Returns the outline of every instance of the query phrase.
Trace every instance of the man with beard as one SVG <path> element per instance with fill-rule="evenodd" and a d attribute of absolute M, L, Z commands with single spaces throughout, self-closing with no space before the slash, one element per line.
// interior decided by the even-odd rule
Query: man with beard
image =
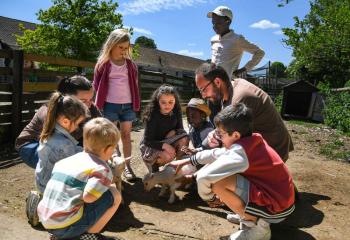
<path fill-rule="evenodd" d="M 220 110 L 225 107 L 231 104 L 243 103 L 252 110 L 253 116 L 253 132 L 260 133 L 270 146 L 277 152 L 284 162 L 288 159 L 289 152 L 294 149 L 292 141 L 287 129 L 280 115 L 277 111 L 272 100 L 267 93 L 253 84 L 243 79 L 238 78 L 231 82 L 227 73 L 223 68 L 212 63 L 203 63 L 196 71 L 195 83 L 202 97 L 203 98 L 209 100 L 209 106 L 212 110 L 211 118 L 212 120 L 219 111 L 212 106 L 219 106 Z M 213 148 L 219 146 L 220 140 L 215 136 L 215 132 L 213 130 L 207 137 L 209 147 Z"/>

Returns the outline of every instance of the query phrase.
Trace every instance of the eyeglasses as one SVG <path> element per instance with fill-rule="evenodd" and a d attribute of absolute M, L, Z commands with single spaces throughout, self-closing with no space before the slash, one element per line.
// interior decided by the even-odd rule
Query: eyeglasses
<path fill-rule="evenodd" d="M 211 83 L 214 83 L 212 82 L 216 79 L 212 79 L 214 80 L 209 81 L 203 88 L 199 89 L 199 93 L 202 94 Z"/>
<path fill-rule="evenodd" d="M 217 129 L 215 129 L 215 134 L 218 139 L 219 137 L 219 140 L 221 140 L 223 136 L 227 135 L 229 133 L 225 132 L 221 132 Z"/>

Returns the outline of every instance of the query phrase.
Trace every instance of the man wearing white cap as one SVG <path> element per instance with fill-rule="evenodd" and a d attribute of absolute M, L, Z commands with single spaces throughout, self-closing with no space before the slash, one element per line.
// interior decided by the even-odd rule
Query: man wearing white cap
<path fill-rule="evenodd" d="M 253 68 L 258 64 L 265 54 L 263 50 L 254 44 L 248 41 L 241 35 L 237 34 L 231 29 L 229 27 L 232 21 L 233 17 L 232 11 L 228 7 L 224 6 L 220 6 L 208 13 L 207 16 L 212 19 L 213 28 L 216 34 L 216 35 L 211 38 L 211 47 L 212 53 L 211 62 L 216 64 L 218 66 L 222 66 L 226 71 L 230 79 L 232 79 L 232 76 L 238 76 L 245 72 L 249 71 Z M 238 69 L 242 56 L 244 52 L 249 52 L 252 56 L 251 60 L 246 63 L 244 67 Z"/>

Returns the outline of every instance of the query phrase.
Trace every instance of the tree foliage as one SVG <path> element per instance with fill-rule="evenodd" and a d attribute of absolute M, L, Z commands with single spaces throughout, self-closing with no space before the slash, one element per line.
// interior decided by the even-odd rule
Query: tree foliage
<path fill-rule="evenodd" d="M 333 128 L 336 128 L 344 132 L 350 132 L 350 92 L 333 92 L 330 91 L 326 92 L 326 96 L 327 94 L 325 108 L 323 112 L 325 116 L 325 124 Z"/>
<path fill-rule="evenodd" d="M 141 36 L 137 38 L 136 37 L 135 44 L 136 45 L 140 45 L 138 46 L 149 48 L 156 49 L 157 47 L 154 40 L 150 38 L 144 37 L 146 36 Z"/>
<path fill-rule="evenodd" d="M 17 36 L 17 41 L 21 46 L 25 52 L 47 55 L 52 56 L 57 56 L 85 60 L 95 61 L 99 51 L 103 43 L 111 31 L 116 28 L 122 27 L 122 18 L 121 14 L 116 14 L 115 11 L 118 5 L 115 1 L 109 0 L 52 0 L 53 6 L 46 10 L 41 10 L 37 13 L 38 19 L 41 22 L 34 31 L 23 29 L 23 36 Z"/>
<path fill-rule="evenodd" d="M 294 17 L 295 23 L 293 28 L 284 28 L 283 31 L 287 38 L 283 40 L 288 46 L 292 47 L 293 51 L 294 60 L 290 66 L 290 71 L 305 80 L 317 83 L 322 82 L 327 84 L 331 87 L 343 87 L 346 81 L 350 79 L 350 0 L 314 0 L 310 2 L 310 11 L 302 21 L 298 17 Z"/>
<path fill-rule="evenodd" d="M 288 4 L 292 1 L 294 0 L 279 0 L 278 8 L 279 7 L 283 7 Z"/>
<path fill-rule="evenodd" d="M 281 62 L 274 62 L 271 64 L 270 71 L 270 75 L 275 78 L 281 78 L 286 77 L 286 66 Z"/>

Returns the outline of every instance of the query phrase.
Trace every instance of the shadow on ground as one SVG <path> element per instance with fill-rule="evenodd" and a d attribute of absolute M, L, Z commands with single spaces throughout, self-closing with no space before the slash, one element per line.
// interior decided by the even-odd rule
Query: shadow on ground
<path fill-rule="evenodd" d="M 314 240 L 315 238 L 311 235 L 299 229 L 300 228 L 310 228 L 321 223 L 324 217 L 324 213 L 314 207 L 320 200 L 330 200 L 331 198 L 327 196 L 318 194 L 304 192 L 300 192 L 300 200 L 296 203 L 296 207 L 294 212 L 284 221 L 278 224 L 271 224 L 272 235 L 272 239 L 275 240 L 279 239 L 290 240 L 300 239 L 301 240 Z"/>

